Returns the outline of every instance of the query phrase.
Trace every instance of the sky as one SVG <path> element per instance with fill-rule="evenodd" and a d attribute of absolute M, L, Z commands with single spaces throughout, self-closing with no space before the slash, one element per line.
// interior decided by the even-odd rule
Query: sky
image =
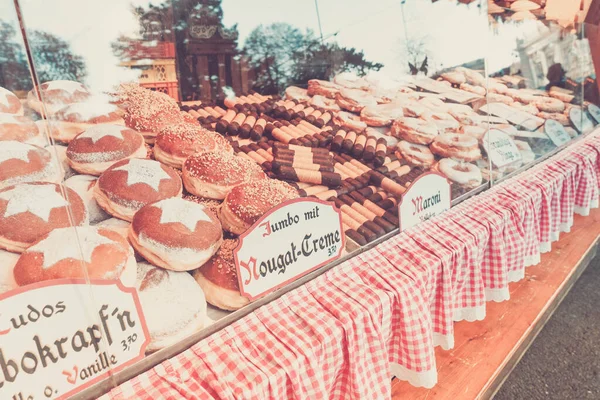
<path fill-rule="evenodd" d="M 434 3 L 424 0 L 317 0 L 324 39 L 336 41 L 341 45 L 363 50 L 367 59 L 384 64 L 383 73 L 392 77 L 406 72 L 406 62 L 402 60 L 406 39 L 425 41 L 431 60 L 430 65 L 445 68 L 488 56 L 488 66 L 493 71 L 509 65 L 514 61 L 513 51 L 516 41 L 521 32 L 518 28 L 506 29 L 497 36 L 490 35 L 487 27 L 486 0 L 480 0 L 484 9 L 477 7 L 479 0 L 468 5 L 459 4 L 454 0 L 441 0 Z M 158 4 L 160 0 L 20 0 L 22 10 L 27 30 L 44 30 L 59 36 L 70 43 L 75 53 L 83 56 L 88 68 L 87 84 L 95 90 L 105 90 L 117 83 L 134 77 L 133 72 L 119 67 L 109 44 L 121 34 L 131 34 L 137 31 L 138 25 L 130 10 L 132 5 L 147 5 L 151 2 Z M 238 23 L 239 44 L 243 45 L 245 39 L 252 30 L 261 23 L 287 22 L 301 29 L 311 29 L 318 35 L 320 31 L 314 0 L 223 0 L 224 22 L 227 27 Z M 2 19 L 14 18 L 13 0 L 0 0 L 0 15 Z"/>

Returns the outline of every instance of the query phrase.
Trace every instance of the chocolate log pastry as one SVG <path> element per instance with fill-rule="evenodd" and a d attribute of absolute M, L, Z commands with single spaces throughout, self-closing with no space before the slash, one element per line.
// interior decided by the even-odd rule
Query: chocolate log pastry
<path fill-rule="evenodd" d="M 376 224 L 387 233 L 395 229 L 395 226 L 388 221 L 378 216 L 370 210 L 365 207 L 351 197 L 347 195 L 340 195 L 339 199 L 354 210 L 360 214 L 365 218 L 370 221 L 374 222 Z"/>
<path fill-rule="evenodd" d="M 342 183 L 342 179 L 340 175 L 334 172 L 323 172 L 315 171 L 293 167 L 283 165 L 279 165 L 277 170 L 274 170 L 278 177 L 285 180 L 310 183 L 321 185 L 325 185 L 329 187 L 339 187 Z"/>
<path fill-rule="evenodd" d="M 363 196 L 359 191 L 354 191 L 349 193 L 350 197 L 351 197 L 365 207 L 374 213 L 378 216 L 383 218 L 392 224 L 398 226 L 399 222 L 398 218 L 391 213 L 387 211 L 372 201 Z"/>

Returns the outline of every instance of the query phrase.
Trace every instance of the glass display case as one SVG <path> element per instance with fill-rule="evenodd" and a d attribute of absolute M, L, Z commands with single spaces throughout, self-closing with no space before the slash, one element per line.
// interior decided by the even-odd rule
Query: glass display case
<path fill-rule="evenodd" d="M 2 264 L 0 287 L 0 334 L 7 307 L 24 293 L 33 293 L 21 303 L 41 298 L 41 288 L 85 297 L 78 306 L 90 321 L 85 357 L 67 359 L 77 370 L 55 363 L 62 385 L 34 388 L 37 396 L 58 397 L 80 392 L 90 398 L 174 355 L 282 293 L 407 228 L 539 162 L 593 129 L 600 121 L 598 90 L 585 26 L 573 18 L 558 18 L 552 1 L 347 1 L 137 0 L 82 1 L 0 0 L 0 239 Z M 298 197 L 332 205 L 339 215 L 343 247 L 337 256 L 306 269 L 311 273 L 277 286 L 275 293 L 252 300 L 242 290 L 252 271 L 237 260 L 241 241 L 277 208 L 298 204 Z M 26 386 L 0 385 L 0 398 L 24 394 Z M 70 324 L 50 324 L 58 335 Z M 259 253 L 272 244 L 256 244 Z M 441 181 L 421 180 L 433 176 L 442 176 Z M 446 208 L 440 204 L 448 191 Z"/>

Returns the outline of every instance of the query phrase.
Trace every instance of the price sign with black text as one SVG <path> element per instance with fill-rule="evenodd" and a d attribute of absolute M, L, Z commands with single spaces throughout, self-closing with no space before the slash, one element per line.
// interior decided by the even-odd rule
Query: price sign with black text
<path fill-rule="evenodd" d="M 600 123 L 600 107 L 599 107 L 594 104 L 589 104 L 587 110 L 590 115 L 596 124 Z"/>
<path fill-rule="evenodd" d="M 555 120 L 549 119 L 545 122 L 544 129 L 546 134 L 556 147 L 560 146 L 568 142 L 572 139 L 571 137 L 565 129 L 563 125 Z"/>
<path fill-rule="evenodd" d="M 422 175 L 411 184 L 408 189 L 403 195 L 399 207 L 399 212 L 400 230 L 402 231 L 419 224 L 450 209 L 451 205 L 451 190 L 449 181 L 443 176 L 439 174 L 430 172 Z"/>
<path fill-rule="evenodd" d="M 240 236 L 240 242 L 234 253 L 241 294 L 252 300 L 265 295 L 334 260 L 340 257 L 345 245 L 345 240 L 340 211 L 331 203 L 309 198 L 302 198 L 289 201 L 269 211 L 247 231 Z"/>
<path fill-rule="evenodd" d="M 482 144 L 489 158 L 496 167 L 503 167 L 510 164 L 521 161 L 522 157 L 520 151 L 511 137 L 505 133 L 497 129 L 490 129 L 485 135 L 482 141 Z"/>
<path fill-rule="evenodd" d="M 16 400 L 65 399 L 135 362 L 142 359 L 150 338 L 142 313 L 138 297 L 134 288 L 127 288 L 117 281 L 101 280 L 93 281 L 89 284 L 82 279 L 63 279 L 34 284 L 0 295 L 0 399 Z"/>

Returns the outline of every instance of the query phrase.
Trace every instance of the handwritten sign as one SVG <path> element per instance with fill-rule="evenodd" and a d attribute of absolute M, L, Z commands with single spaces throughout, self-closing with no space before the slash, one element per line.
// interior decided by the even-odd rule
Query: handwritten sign
<path fill-rule="evenodd" d="M 520 152 L 513 139 L 505 133 L 496 129 L 491 129 L 483 136 L 482 144 L 489 158 L 496 167 L 502 167 L 516 162 L 521 161 L 522 157 Z"/>
<path fill-rule="evenodd" d="M 14 290 L 0 296 L 0 398 L 14 400 L 65 399 L 135 362 L 142 358 L 150 337 L 144 321 L 139 301 L 135 289 L 123 287 L 120 282 L 104 280 L 93 281 L 89 285 L 82 279 L 65 279 L 43 282 Z"/>
<path fill-rule="evenodd" d="M 405 230 L 446 211 L 451 208 L 451 191 L 449 182 L 445 177 L 439 174 L 430 172 L 422 175 L 413 182 L 403 196 L 399 205 L 399 211 L 400 231 Z"/>
<path fill-rule="evenodd" d="M 340 257 L 345 245 L 345 240 L 341 214 L 333 204 L 316 199 L 303 198 L 289 201 L 271 210 L 240 237 L 240 242 L 234 253 L 241 294 L 252 300 L 265 295 Z"/>
<path fill-rule="evenodd" d="M 544 129 L 546 134 L 556 147 L 560 146 L 568 142 L 572 139 L 571 137 L 565 129 L 563 125 L 555 120 L 549 119 L 545 122 Z"/>
<path fill-rule="evenodd" d="M 581 108 L 577 107 L 572 107 L 569 111 L 569 118 L 572 124 L 576 130 L 580 133 L 586 132 L 594 127 L 593 122 L 589 118 L 586 113 L 583 112 Z"/>
<path fill-rule="evenodd" d="M 587 110 L 590 115 L 596 124 L 600 123 L 600 107 L 597 106 L 593 104 L 589 104 L 587 108 Z"/>
<path fill-rule="evenodd" d="M 507 120 L 511 123 L 524 129 L 531 131 L 538 129 L 544 123 L 544 119 L 538 117 L 521 110 L 512 107 L 502 103 L 488 103 L 480 108 L 481 111 L 487 114 L 491 114 Z"/>

